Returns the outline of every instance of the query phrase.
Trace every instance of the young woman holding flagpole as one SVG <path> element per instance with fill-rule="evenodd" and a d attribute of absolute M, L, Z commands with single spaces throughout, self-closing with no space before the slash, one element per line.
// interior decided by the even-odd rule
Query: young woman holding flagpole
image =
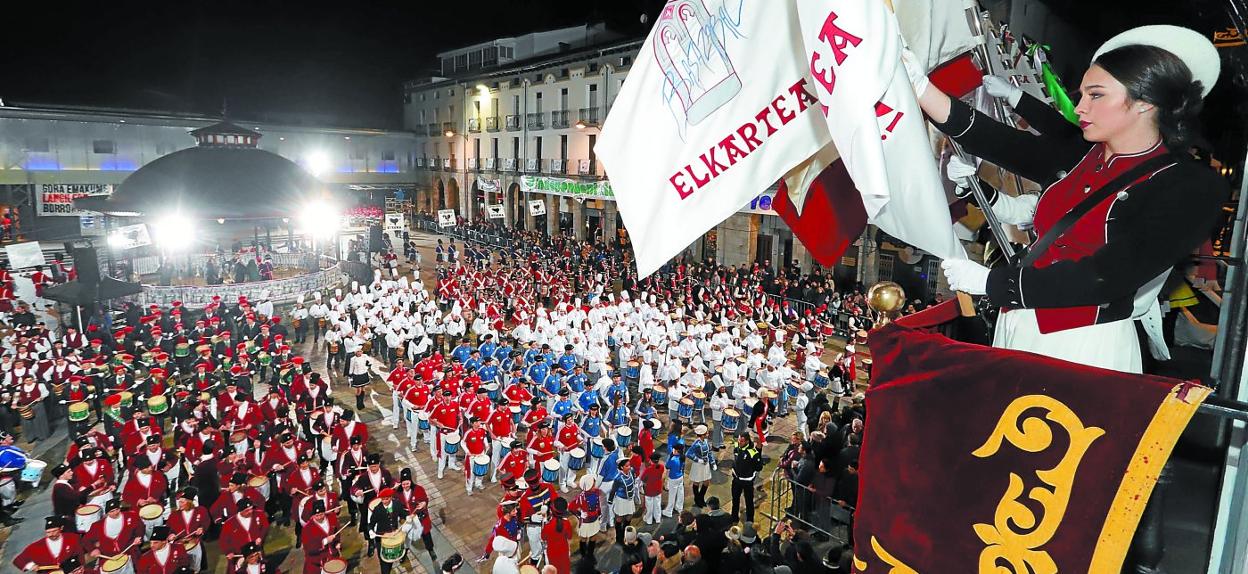
<path fill-rule="evenodd" d="M 902 56 L 923 110 L 936 125 L 971 153 L 1045 186 L 1042 196 L 997 194 L 988 200 L 1003 223 L 1033 223 L 1039 239 L 1030 246 L 1021 263 L 992 269 L 968 260 L 946 260 L 941 265 L 952 289 L 987 297 L 1003 310 L 996 326 L 994 345 L 1126 372 L 1142 372 L 1142 356 L 1133 320 L 1140 319 L 1152 340 L 1161 341 L 1157 294 L 1172 267 L 1207 239 L 1227 194 L 1227 184 L 1211 169 L 1192 158 L 1191 150 L 1201 144 L 1198 116 L 1202 100 L 1216 82 L 1220 71 L 1219 55 L 1211 43 L 1197 32 L 1174 26 L 1144 26 L 1117 35 L 1098 50 L 1080 85 L 1079 131 L 1039 101 L 988 77 L 985 82 L 991 94 L 1005 96 L 1041 135 L 1010 128 L 979 113 L 931 85 L 909 55 Z M 1154 355 L 1165 356 L 1164 343 L 1154 344 Z"/>

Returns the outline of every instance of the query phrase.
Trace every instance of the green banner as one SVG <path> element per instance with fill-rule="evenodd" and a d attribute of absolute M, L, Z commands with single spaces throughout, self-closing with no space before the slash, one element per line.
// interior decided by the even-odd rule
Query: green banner
<path fill-rule="evenodd" d="M 530 176 L 522 176 L 520 182 L 521 190 L 525 192 L 539 192 L 586 199 L 614 199 L 614 195 L 610 184 L 608 180 L 591 181 L 580 181 L 571 179 Z"/>

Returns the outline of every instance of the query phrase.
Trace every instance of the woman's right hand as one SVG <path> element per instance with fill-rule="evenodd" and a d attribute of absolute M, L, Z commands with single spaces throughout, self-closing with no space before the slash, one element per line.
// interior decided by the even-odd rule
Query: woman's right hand
<path fill-rule="evenodd" d="M 1021 89 L 1011 84 L 1008 80 L 992 75 L 985 75 L 982 80 L 983 85 L 988 94 L 994 97 L 1004 99 L 1013 107 L 1017 106 L 1023 94 Z"/>

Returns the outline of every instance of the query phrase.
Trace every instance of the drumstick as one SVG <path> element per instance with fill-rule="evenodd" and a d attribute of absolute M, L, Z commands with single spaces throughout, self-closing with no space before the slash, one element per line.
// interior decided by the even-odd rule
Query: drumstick
<path fill-rule="evenodd" d="M 119 553 L 115 555 L 109 556 L 102 556 L 106 561 L 110 560 L 114 560 L 121 557 L 125 556 L 138 542 L 138 541 L 133 542 Z"/>

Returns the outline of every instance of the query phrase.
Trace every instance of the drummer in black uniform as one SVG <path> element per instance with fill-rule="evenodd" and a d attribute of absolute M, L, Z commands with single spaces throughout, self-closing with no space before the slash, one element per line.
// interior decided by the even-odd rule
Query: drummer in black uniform
<path fill-rule="evenodd" d="M 408 514 L 404 506 L 395 502 L 393 487 L 382 488 L 378 495 L 379 502 L 369 513 L 369 534 L 379 549 L 379 562 L 381 574 L 390 574 L 393 564 L 385 559 L 386 553 L 382 545 L 382 537 L 398 531 L 406 519 Z M 406 535 L 402 542 L 406 544 Z"/>

